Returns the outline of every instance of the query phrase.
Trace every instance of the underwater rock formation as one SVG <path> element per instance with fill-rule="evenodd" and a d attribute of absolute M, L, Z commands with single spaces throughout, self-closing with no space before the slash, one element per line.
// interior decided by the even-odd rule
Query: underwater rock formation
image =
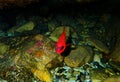
<path fill-rule="evenodd" d="M 63 58 L 56 54 L 54 49 L 55 43 L 51 40 L 50 39 L 45 37 L 41 35 L 34 35 L 36 36 L 32 36 L 20 37 L 18 41 L 19 42 L 15 42 L 13 46 L 10 46 L 10 49 L 5 52 L 7 53 L 4 53 L 4 56 L 6 57 L 1 58 L 1 60 L 7 59 L 5 58 L 11 58 L 12 60 L 11 62 L 9 60 L 5 60 L 3 63 L 2 61 L 0 66 L 3 66 L 4 68 L 4 62 L 5 62 L 9 61 L 10 63 L 10 66 L 6 66 L 6 68 L 11 67 L 11 63 L 12 65 L 13 67 L 17 65 L 17 66 L 21 66 L 21 65 L 25 67 L 25 68 L 29 70 L 38 78 L 42 81 L 50 82 L 54 81 L 53 80 L 52 76 L 49 70 L 50 69 L 59 65 L 61 64 L 59 63 L 63 61 Z M 10 42 L 13 41 L 11 40 L 16 41 L 16 40 L 15 37 L 10 40 L 11 41 L 4 44 L 8 45 L 12 45 L 11 44 Z M 7 55 L 7 57 L 5 56 Z M 5 68 L 4 70 L 6 70 Z"/>
<path fill-rule="evenodd" d="M 82 65 L 87 63 L 91 61 L 92 61 L 93 57 L 93 53 L 90 51 L 92 51 L 90 47 L 84 46 L 78 46 L 78 48 L 74 50 L 72 50 L 68 56 L 64 58 L 66 59 L 64 60 L 67 65 L 71 67 L 75 67 L 82 66 Z"/>

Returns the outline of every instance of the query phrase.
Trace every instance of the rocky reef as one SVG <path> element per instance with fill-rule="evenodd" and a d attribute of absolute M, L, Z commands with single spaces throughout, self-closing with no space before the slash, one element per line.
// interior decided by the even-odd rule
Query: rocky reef
<path fill-rule="evenodd" d="M 92 8 L 89 3 L 89 8 L 78 3 L 84 3 L 88 6 L 86 3 L 92 2 L 96 2 L 99 0 L 79 0 L 71 1 L 70 3 L 69 0 L 61 1 L 60 0 L 56 3 L 61 2 L 55 7 L 57 8 L 52 9 L 55 5 L 51 6 L 50 3 L 46 3 L 46 5 L 39 6 L 41 8 L 38 8 L 38 4 L 37 2 L 37 7 L 30 7 L 26 11 L 27 7 L 21 8 L 17 10 L 11 9 L 5 12 L 2 3 L 7 2 L 6 7 L 10 6 L 9 5 L 8 1 L 12 4 L 23 6 L 34 1 L 30 0 L 27 4 L 27 0 L 22 1 L 18 4 L 18 1 L 14 0 L 3 0 L 0 4 L 0 7 L 3 8 L 0 12 L 0 82 L 118 82 L 120 79 L 120 54 L 119 56 L 120 50 L 120 26 L 119 22 L 120 22 L 119 16 L 114 12 L 107 10 L 108 12 L 104 11 L 103 5 L 95 8 L 92 3 Z M 66 52 L 62 54 L 56 54 L 56 43 L 58 42 L 59 38 L 63 32 L 65 28 L 66 41 Z M 60 7 L 61 3 L 63 8 Z M 38 0 L 34 0 L 35 3 Z M 69 4 L 65 6 L 69 1 Z M 64 10 L 59 10 L 58 8 L 62 9 Z M 75 3 L 70 4 L 74 1 Z M 78 5 L 76 6 L 72 4 Z"/>

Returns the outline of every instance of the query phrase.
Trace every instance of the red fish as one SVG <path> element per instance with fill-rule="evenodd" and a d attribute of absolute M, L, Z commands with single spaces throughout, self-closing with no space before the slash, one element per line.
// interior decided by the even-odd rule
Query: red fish
<path fill-rule="evenodd" d="M 66 31 L 65 26 L 63 30 L 63 31 L 58 40 L 55 47 L 55 50 L 57 54 L 62 54 L 66 48 Z"/>

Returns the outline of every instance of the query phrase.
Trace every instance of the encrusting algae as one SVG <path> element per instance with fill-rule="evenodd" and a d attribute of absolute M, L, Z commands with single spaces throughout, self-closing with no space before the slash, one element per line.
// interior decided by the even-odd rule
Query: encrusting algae
<path fill-rule="evenodd" d="M 26 52 L 28 55 L 32 54 L 33 56 L 32 57 L 37 61 L 33 64 L 35 64 L 35 67 L 31 67 L 30 69 L 33 74 L 42 81 L 49 82 L 53 82 L 53 78 L 51 74 L 47 68 L 46 69 L 46 64 L 50 63 L 54 58 L 57 58 L 55 57 L 59 55 L 56 55 L 56 54 L 53 49 L 55 48 L 52 48 L 54 44 L 47 38 L 42 37 L 44 36 L 38 35 L 33 38 L 36 40 L 36 43 L 30 48 L 26 50 Z M 29 62 L 33 63 L 30 61 L 29 61 Z"/>
<path fill-rule="evenodd" d="M 53 82 L 53 80 L 52 76 L 48 70 L 48 69 L 39 70 L 37 69 L 31 69 L 33 74 L 42 81 L 49 82 Z"/>
<path fill-rule="evenodd" d="M 50 39 L 45 37 L 41 35 L 36 35 L 34 36 L 29 36 L 26 38 L 22 37 L 21 36 L 22 42 L 21 40 L 17 40 L 20 41 L 16 43 L 20 43 L 16 45 L 18 46 L 11 47 L 10 45 L 10 48 L 8 52 L 9 55 L 7 56 L 10 56 L 12 60 L 11 61 L 13 68 L 15 64 L 15 66 L 18 66 L 16 67 L 22 66 L 31 71 L 35 77 L 37 77 L 40 81 L 49 82 L 53 82 L 53 79 L 52 74 L 51 74 L 49 69 L 58 64 L 55 63 L 59 63 L 62 61 L 56 61 L 57 57 L 58 57 L 60 56 L 56 54 L 54 49 L 55 43 L 51 40 Z M 50 64 L 51 65 L 48 69 L 47 64 Z M 54 66 L 53 64 L 52 66 L 51 62 L 53 63 L 54 61 Z M 7 66 L 6 69 L 7 71 Z M 14 37 L 13 39 L 15 39 Z M 24 40 L 22 39 L 24 38 Z"/>

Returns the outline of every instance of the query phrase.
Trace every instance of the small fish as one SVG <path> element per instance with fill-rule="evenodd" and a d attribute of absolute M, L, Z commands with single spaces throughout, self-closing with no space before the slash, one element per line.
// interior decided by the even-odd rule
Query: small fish
<path fill-rule="evenodd" d="M 66 48 L 66 28 L 64 27 L 63 31 L 58 40 L 55 47 L 55 50 L 57 54 L 62 54 Z"/>

